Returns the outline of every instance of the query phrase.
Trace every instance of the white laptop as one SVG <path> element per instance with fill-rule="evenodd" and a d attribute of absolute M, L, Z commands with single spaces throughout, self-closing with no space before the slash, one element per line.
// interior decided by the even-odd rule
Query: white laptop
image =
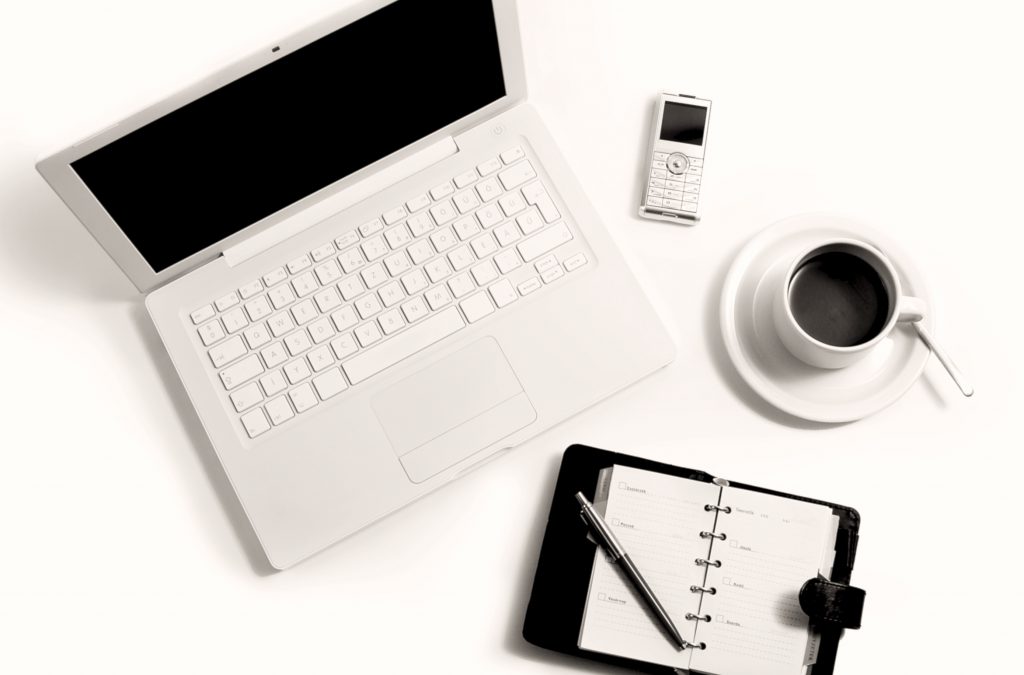
<path fill-rule="evenodd" d="M 425 494 L 670 362 L 675 348 L 538 116 L 527 103 L 517 17 L 511 0 L 394 1 L 372 0 L 308 28 L 38 163 L 39 171 L 141 291 L 157 329 L 271 564 L 284 569 Z"/>

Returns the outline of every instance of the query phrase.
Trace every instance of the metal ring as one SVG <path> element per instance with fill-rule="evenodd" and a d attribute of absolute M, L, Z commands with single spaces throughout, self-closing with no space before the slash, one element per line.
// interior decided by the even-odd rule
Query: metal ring
<path fill-rule="evenodd" d="M 695 643 L 691 643 L 683 639 L 682 643 L 683 649 L 695 649 L 704 650 L 707 646 L 705 642 Z"/>
<path fill-rule="evenodd" d="M 698 565 L 714 566 L 713 567 L 719 568 L 723 565 L 720 560 L 716 560 L 712 561 L 701 558 L 697 558 L 694 562 Z"/>
<path fill-rule="evenodd" d="M 707 511 L 711 511 L 713 510 L 723 512 L 727 514 L 731 513 L 732 509 L 728 506 L 722 507 L 716 505 L 710 504 L 706 504 L 704 508 L 706 512 Z"/>
<path fill-rule="evenodd" d="M 693 593 L 701 592 L 706 593 L 713 595 L 717 593 L 717 589 L 714 587 L 706 587 L 695 585 L 691 585 L 690 590 Z"/>
<path fill-rule="evenodd" d="M 725 533 L 718 533 L 706 531 L 702 531 L 700 534 L 701 538 L 712 538 L 719 539 L 723 541 L 727 538 Z"/>
<path fill-rule="evenodd" d="M 711 621 L 711 614 L 697 615 L 689 612 L 685 614 L 685 620 L 691 620 L 709 622 Z"/>

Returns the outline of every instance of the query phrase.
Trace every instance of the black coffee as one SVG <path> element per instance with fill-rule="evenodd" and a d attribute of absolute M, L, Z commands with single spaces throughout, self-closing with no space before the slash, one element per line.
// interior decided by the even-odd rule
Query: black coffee
<path fill-rule="evenodd" d="M 884 282 L 873 266 L 855 255 L 839 251 L 830 251 L 814 256 L 799 267 L 790 284 L 789 299 L 792 312 L 799 326 L 811 336 L 823 343 L 839 347 L 854 346 L 869 341 L 880 333 L 889 319 L 889 298 Z"/>

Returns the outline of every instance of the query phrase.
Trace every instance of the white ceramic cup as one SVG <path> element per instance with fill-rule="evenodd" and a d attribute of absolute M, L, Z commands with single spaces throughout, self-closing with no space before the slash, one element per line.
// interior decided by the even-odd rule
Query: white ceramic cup
<path fill-rule="evenodd" d="M 799 252 L 781 277 L 774 295 L 773 316 L 775 327 L 782 342 L 795 357 L 810 365 L 830 369 L 844 368 L 862 358 L 886 338 L 900 321 L 921 321 L 927 310 L 926 302 L 918 298 L 903 295 L 899 277 L 891 262 L 877 249 L 867 243 L 853 239 L 837 239 L 821 241 Z M 840 252 L 854 255 L 871 266 L 878 274 L 888 296 L 888 316 L 882 328 L 870 340 L 851 346 L 838 346 L 825 343 L 809 335 L 798 323 L 791 308 L 790 293 L 793 280 L 802 265 L 813 258 L 828 252 Z"/>

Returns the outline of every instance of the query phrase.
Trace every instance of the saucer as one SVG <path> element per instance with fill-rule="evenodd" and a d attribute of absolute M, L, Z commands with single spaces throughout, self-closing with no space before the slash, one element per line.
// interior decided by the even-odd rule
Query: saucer
<path fill-rule="evenodd" d="M 857 420 L 889 406 L 906 392 L 922 372 L 931 352 L 911 325 L 902 322 L 860 361 L 841 369 L 823 369 L 808 365 L 794 357 L 783 345 L 775 330 L 772 313 L 772 295 L 793 259 L 802 249 L 826 238 L 851 238 L 863 240 L 881 250 L 892 262 L 901 280 L 904 294 L 927 300 L 927 291 L 919 274 L 903 251 L 885 236 L 854 221 L 828 214 L 805 214 L 784 219 L 759 233 L 743 248 L 732 265 L 725 280 L 720 307 L 721 327 L 728 354 L 743 379 L 768 402 L 787 413 L 811 421 L 837 423 Z M 931 303 L 924 327 L 932 327 Z"/>

